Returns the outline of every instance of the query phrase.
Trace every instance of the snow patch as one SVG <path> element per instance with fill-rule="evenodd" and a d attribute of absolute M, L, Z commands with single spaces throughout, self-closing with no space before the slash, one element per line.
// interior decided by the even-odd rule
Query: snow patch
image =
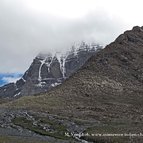
<path fill-rule="evenodd" d="M 65 65 L 66 61 L 66 57 L 62 57 L 62 73 L 64 80 L 66 78 L 65 73 L 66 75 L 66 70 Z"/>
<path fill-rule="evenodd" d="M 39 68 L 39 76 L 38 81 L 40 82 L 42 80 L 41 73 L 42 66 L 45 64 L 47 58 L 43 59 L 45 60 L 40 60 L 41 64 Z"/>
<path fill-rule="evenodd" d="M 62 83 L 56 83 L 58 82 L 51 84 L 51 87 L 55 87 L 61 84 Z"/>
<path fill-rule="evenodd" d="M 27 81 L 22 77 L 21 79 L 25 82 Z"/>
<path fill-rule="evenodd" d="M 46 58 L 49 60 L 45 63 L 47 65 L 48 69 L 48 73 L 50 73 L 50 67 L 53 61 L 53 58 L 51 57 Z"/>
<path fill-rule="evenodd" d="M 22 92 L 19 92 L 13 96 L 16 97 L 20 95 L 21 93 Z"/>
<path fill-rule="evenodd" d="M 35 86 L 40 87 L 44 87 L 46 84 L 46 82 L 40 82 Z"/>
<path fill-rule="evenodd" d="M 60 53 L 56 53 L 56 58 L 57 56 L 58 61 L 60 64 L 60 69 L 62 73 L 63 78 L 65 78 L 65 71 L 66 73 L 65 64 L 66 56 L 65 56 Z"/>

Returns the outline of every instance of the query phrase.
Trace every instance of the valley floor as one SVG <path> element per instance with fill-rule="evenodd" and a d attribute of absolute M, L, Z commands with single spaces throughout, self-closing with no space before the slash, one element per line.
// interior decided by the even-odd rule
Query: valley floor
<path fill-rule="evenodd" d="M 125 120 L 120 120 L 120 119 L 115 121 L 114 118 L 112 121 L 106 122 L 94 120 L 85 120 L 81 119 L 64 117 L 50 114 L 30 111 L 22 110 L 13 110 L 1 109 L 0 112 L 0 143 L 55 143 L 94 143 L 94 142 L 101 143 L 124 143 L 138 143 L 142 142 L 143 138 L 143 136 L 141 137 L 135 137 L 137 136 L 131 137 L 119 137 L 121 136 L 115 137 L 105 137 L 95 136 L 93 135 L 100 134 L 117 134 L 132 133 L 132 134 L 139 133 L 137 134 L 142 133 L 143 130 L 141 128 L 143 125 L 143 123 L 127 121 Z"/>

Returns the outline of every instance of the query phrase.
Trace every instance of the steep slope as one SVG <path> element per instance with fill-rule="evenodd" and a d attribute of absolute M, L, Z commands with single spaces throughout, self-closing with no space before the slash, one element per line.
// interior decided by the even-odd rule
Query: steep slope
<path fill-rule="evenodd" d="M 73 118 L 78 118 L 90 121 L 96 121 L 96 124 L 92 124 L 87 131 L 93 133 L 119 133 L 117 134 L 126 133 L 139 133 L 143 131 L 142 125 L 143 123 L 143 71 L 143 27 L 136 26 L 131 30 L 126 32 L 118 37 L 115 41 L 99 52 L 95 56 L 91 57 L 81 69 L 62 84 L 58 86 L 47 94 L 42 95 L 35 97 L 24 97 L 18 100 L 6 105 L 6 106 L 11 108 L 31 110 L 46 112 L 53 114 L 61 115 Z M 137 142 L 141 142 L 142 138 L 137 137 L 133 138 L 128 137 L 124 138 L 124 142 L 131 142 L 129 141 Z M 84 137 L 90 139 L 95 140 L 97 138 Z M 123 142 L 123 141 L 119 139 L 118 142 Z"/>
<path fill-rule="evenodd" d="M 121 99 L 126 97 L 126 95 L 130 95 L 130 97 L 137 97 L 138 95 L 142 95 L 142 89 L 143 83 L 142 79 L 143 64 L 143 59 L 142 61 L 143 55 L 143 32 L 142 28 L 138 27 L 134 27 L 132 31 L 128 31 L 118 37 L 115 41 L 99 52 L 94 56 L 89 59 L 83 67 L 79 71 L 64 82 L 63 85 L 59 86 L 54 90 L 51 91 L 46 95 L 43 97 L 47 98 L 51 95 L 58 97 L 58 96 L 62 98 L 74 97 L 78 98 L 83 97 L 88 98 L 92 97 L 95 98 L 99 97 L 98 100 L 103 98 L 108 99 L 112 95 L 114 100 L 117 100 L 119 95 Z M 44 98 L 39 96 L 35 98 Z M 96 102 L 94 99 L 92 102 Z M 125 95 L 123 96 L 120 95 Z"/>
<path fill-rule="evenodd" d="M 22 77 L 22 78 L 15 83 L 11 83 L 4 86 L 0 88 L 0 97 L 4 98 L 15 97 L 15 98 L 27 95 L 31 95 L 39 93 L 45 92 L 56 86 L 60 84 L 67 78 L 73 74 L 75 72 L 93 55 L 103 47 L 100 46 L 95 44 L 89 45 L 83 42 L 79 46 L 75 47 L 72 47 L 71 51 L 64 55 L 56 54 L 55 55 L 49 54 L 44 54 L 40 53 L 33 61 L 30 67 L 29 68 Z"/>

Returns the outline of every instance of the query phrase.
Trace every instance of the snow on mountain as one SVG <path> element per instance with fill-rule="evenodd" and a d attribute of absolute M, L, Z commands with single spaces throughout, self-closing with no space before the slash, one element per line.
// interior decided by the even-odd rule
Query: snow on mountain
<path fill-rule="evenodd" d="M 93 55 L 99 50 L 103 47 L 102 46 L 92 43 L 93 44 L 88 44 L 84 42 L 80 43 L 82 44 L 75 44 L 70 50 L 65 53 L 60 53 L 58 52 L 52 55 L 53 54 L 47 53 L 41 53 L 36 56 L 28 70 L 25 73 L 16 83 L 11 83 L 0 88 L 0 96 L 3 97 L 17 97 L 21 96 L 37 94 L 39 93 L 46 92 L 52 88 L 57 86 L 61 84 L 64 80 L 70 76 L 75 72 Z"/>

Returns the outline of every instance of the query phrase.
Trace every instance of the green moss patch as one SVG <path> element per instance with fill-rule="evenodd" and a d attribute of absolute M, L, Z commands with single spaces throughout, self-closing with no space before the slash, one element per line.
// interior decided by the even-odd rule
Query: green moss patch
<path fill-rule="evenodd" d="M 17 117 L 12 120 L 12 121 L 15 125 L 20 126 L 23 128 L 27 129 L 41 135 L 54 137 L 55 138 L 66 140 L 67 140 L 71 139 L 65 136 L 65 132 L 67 132 L 66 128 L 63 125 L 55 123 L 55 122 L 50 120 L 46 118 L 39 118 L 38 121 L 37 125 L 34 125 L 32 120 L 27 119 L 23 117 Z M 39 124 L 44 124 L 50 126 L 50 128 L 53 130 L 46 131 L 48 130 L 43 129 L 43 127 Z"/>

